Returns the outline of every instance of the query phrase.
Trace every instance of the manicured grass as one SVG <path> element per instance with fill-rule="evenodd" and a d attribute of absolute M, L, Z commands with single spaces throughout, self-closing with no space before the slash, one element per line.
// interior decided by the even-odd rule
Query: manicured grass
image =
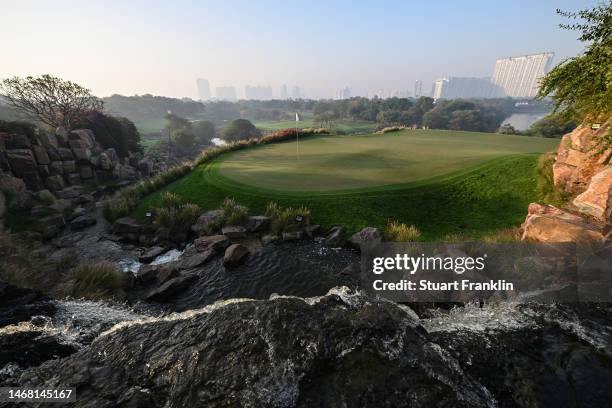
<path fill-rule="evenodd" d="M 333 131 L 341 131 L 345 133 L 356 134 L 363 134 L 372 132 L 376 129 L 377 125 L 375 122 L 361 121 L 341 120 L 336 122 L 335 122 L 332 128 Z M 296 122 L 294 121 L 270 121 L 266 122 L 262 121 L 253 121 L 255 126 L 263 130 L 273 131 L 296 127 Z M 309 118 L 305 118 L 297 123 L 298 128 L 316 128 L 321 127 L 321 123 Z"/>
<path fill-rule="evenodd" d="M 465 139 L 459 132 L 445 132 L 439 138 L 458 137 L 453 149 L 447 142 L 438 146 L 446 146 L 446 150 L 439 150 L 438 160 L 452 160 L 448 164 L 452 170 L 435 174 L 439 166 L 433 162 L 427 178 L 416 176 L 392 185 L 388 183 L 391 172 L 377 185 L 369 184 L 347 190 L 343 189 L 317 191 L 281 191 L 238 182 L 225 176 L 222 170 L 234 159 L 244 153 L 265 151 L 267 146 L 227 154 L 209 164 L 201 166 L 188 175 L 144 199 L 132 215 L 142 220 L 145 211 L 159 205 L 161 192 L 172 191 L 207 210 L 219 207 L 225 197 L 233 197 L 240 203 L 249 207 L 254 214 L 262 214 L 268 201 L 277 201 L 280 205 L 295 207 L 304 205 L 310 208 L 315 222 L 327 227 L 338 224 L 357 230 L 365 226 L 384 228 L 389 219 L 416 226 L 421 232 L 423 240 L 438 240 L 449 234 L 461 234 L 475 238 L 494 230 L 516 226 L 524 220 L 527 205 L 538 198 L 536 191 L 536 169 L 538 152 L 552 149 L 558 141 L 526 138 L 511 136 L 507 150 L 489 146 L 492 142 L 481 134 L 470 134 L 481 139 L 484 151 L 493 150 L 497 153 L 477 155 L 479 163 L 475 164 L 473 156 L 463 156 Z M 407 148 L 402 156 L 388 163 L 399 163 L 397 170 L 410 160 L 421 161 L 419 167 L 426 166 L 434 157 L 432 152 L 428 160 L 421 160 L 419 151 Z M 270 146 L 281 150 L 295 143 L 289 142 Z M 313 138 L 303 142 L 317 144 L 328 138 Z M 436 136 L 420 143 L 435 143 Z M 464 157 L 455 164 L 451 158 Z M 357 147 L 361 139 L 353 135 Z M 403 137 L 398 134 L 388 134 L 389 137 Z M 382 138 L 387 136 L 373 135 L 369 138 Z M 422 135 L 436 135 L 435 130 Z M 335 173 L 328 173 L 328 178 L 335 178 Z M 503 137 L 499 135 L 486 135 L 490 138 Z M 354 168 L 359 169 L 358 159 Z M 352 160 L 344 160 L 345 166 Z M 293 177 L 285 172 L 285 177 Z"/>
<path fill-rule="evenodd" d="M 533 138 L 485 133 L 427 130 L 406 130 L 398 132 L 357 136 L 324 136 L 305 139 L 299 143 L 299 159 L 295 142 L 272 144 L 244 150 L 225 156 L 219 171 L 221 175 L 238 182 L 252 186 L 283 191 L 332 191 L 411 182 L 457 171 L 503 155 L 523 153 L 545 152 L 554 148 L 559 141 L 553 139 Z"/>
<path fill-rule="evenodd" d="M 161 132 L 164 128 L 166 124 L 165 118 L 161 117 L 160 118 L 156 118 L 139 121 L 135 122 L 135 125 L 141 134 L 156 133 Z"/>

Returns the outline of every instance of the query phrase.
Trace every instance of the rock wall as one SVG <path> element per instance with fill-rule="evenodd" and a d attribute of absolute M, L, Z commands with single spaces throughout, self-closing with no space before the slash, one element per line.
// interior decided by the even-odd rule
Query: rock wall
<path fill-rule="evenodd" d="M 88 182 L 99 183 L 114 181 L 135 180 L 139 178 L 139 163 L 142 158 L 138 154 L 120 159 L 113 148 L 105 149 L 96 141 L 94 133 L 86 128 L 69 132 L 59 132 L 55 134 L 42 135 L 33 140 L 25 135 L 16 134 L 0 133 L 0 170 L 23 180 L 28 190 L 36 192 L 46 189 L 55 192 L 60 190 L 69 185 L 77 185 Z"/>
<path fill-rule="evenodd" d="M 591 241 L 606 242 L 612 240 L 612 149 L 601 151 L 599 141 L 612 125 L 609 119 L 600 129 L 595 130 L 582 126 L 567 134 L 561 140 L 553 167 L 553 178 L 555 186 L 560 190 L 575 196 L 563 210 L 553 206 L 534 203 L 530 204 L 527 217 L 522 226 L 522 239 L 541 242 L 572 242 Z"/>

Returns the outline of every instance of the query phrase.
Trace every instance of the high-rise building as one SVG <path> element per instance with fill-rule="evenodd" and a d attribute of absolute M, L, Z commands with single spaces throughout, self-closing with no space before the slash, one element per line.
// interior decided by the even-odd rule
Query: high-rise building
<path fill-rule="evenodd" d="M 433 99 L 475 98 L 488 98 L 492 96 L 491 85 L 490 78 L 454 77 L 448 77 L 435 80 L 434 86 Z"/>
<path fill-rule="evenodd" d="M 257 86 L 245 85 L 245 99 L 260 100 L 268 100 L 272 99 L 272 86 Z"/>
<path fill-rule="evenodd" d="M 211 98 L 210 87 L 209 83 L 207 79 L 198 78 L 196 81 L 198 92 L 199 98 L 202 100 L 208 100 Z"/>
<path fill-rule="evenodd" d="M 351 88 L 347 86 L 348 87 L 340 88 L 336 93 L 336 99 L 341 100 L 347 99 L 351 98 L 352 94 L 352 92 Z"/>
<path fill-rule="evenodd" d="M 221 87 L 216 87 L 216 98 L 220 100 L 233 101 L 237 100 L 237 96 L 235 87 L 231 86 L 219 86 Z"/>
<path fill-rule="evenodd" d="M 288 99 L 288 89 L 286 84 L 283 84 L 281 87 L 280 94 L 280 98 L 281 100 L 285 100 Z"/>
<path fill-rule="evenodd" d="M 524 98 L 534 98 L 537 94 L 539 85 L 538 80 L 550 70 L 554 53 L 549 52 L 545 53 L 519 56 L 497 59 L 493 76 L 491 80 L 494 88 L 494 96 L 504 96 Z"/>
<path fill-rule="evenodd" d="M 414 86 L 414 97 L 417 98 L 423 96 L 423 92 L 422 89 L 423 85 L 423 81 L 421 80 L 416 80 Z"/>
<path fill-rule="evenodd" d="M 301 91 L 299 87 L 298 86 L 294 86 L 292 89 L 291 94 L 291 98 L 296 99 L 300 99 L 301 97 Z"/>

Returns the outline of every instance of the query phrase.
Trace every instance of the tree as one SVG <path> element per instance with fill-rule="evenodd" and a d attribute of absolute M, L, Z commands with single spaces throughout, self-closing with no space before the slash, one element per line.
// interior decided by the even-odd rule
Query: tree
<path fill-rule="evenodd" d="M 497 129 L 496 133 L 511 135 L 519 134 L 519 133 L 511 124 L 507 123 L 505 124 L 504 124 Z"/>
<path fill-rule="evenodd" d="M 0 86 L 0 91 L 9 105 L 23 112 L 30 117 L 54 128 L 63 127 L 68 130 L 73 129 L 73 124 L 87 112 L 103 110 L 103 102 L 91 94 L 89 90 L 73 82 L 49 75 L 43 75 L 36 77 L 30 76 L 23 78 L 15 77 L 3 80 Z"/>
<path fill-rule="evenodd" d="M 99 111 L 91 111 L 86 113 L 74 122 L 74 128 L 86 128 L 91 129 L 94 133 L 97 141 L 105 148 L 114 148 L 120 157 L 126 157 L 131 152 L 141 151 L 139 132 L 133 123 L 129 119 L 121 117 L 115 117 Z"/>
<path fill-rule="evenodd" d="M 167 133 L 171 135 L 178 130 L 192 130 L 192 125 L 190 121 L 184 118 L 172 113 L 168 113 L 165 115 L 166 123 L 165 128 Z"/>
<path fill-rule="evenodd" d="M 571 132 L 577 125 L 575 120 L 565 114 L 560 112 L 556 112 L 546 116 L 532 124 L 528 131 L 526 133 L 530 135 L 550 138 L 555 137 L 560 137 L 567 133 Z"/>
<path fill-rule="evenodd" d="M 223 134 L 223 139 L 227 141 L 235 141 L 258 137 L 262 134 L 249 120 L 243 119 L 235 119 L 224 129 Z"/>
<path fill-rule="evenodd" d="M 588 44 L 583 54 L 566 60 L 555 67 L 542 78 L 538 96 L 541 99 L 550 95 L 554 103 L 554 111 L 561 112 L 574 117 L 581 121 L 595 121 L 608 119 L 612 112 L 612 2 L 607 2 L 590 9 L 577 12 L 565 12 L 557 9 L 557 14 L 570 19 L 582 21 L 574 24 L 561 24 L 560 28 L 582 32 L 578 39 Z M 612 145 L 612 132 L 607 132 L 607 144 Z"/>
<path fill-rule="evenodd" d="M 215 136 L 215 128 L 214 124 L 210 121 L 203 120 L 205 121 L 199 121 L 195 122 L 192 126 L 193 132 L 195 136 L 197 141 L 202 144 L 206 144 L 210 143 Z"/>
<path fill-rule="evenodd" d="M 180 150 L 184 152 L 189 152 L 194 146 L 195 140 L 195 136 L 192 131 L 185 129 L 178 129 L 173 131 L 171 135 L 172 139 L 178 148 Z"/>

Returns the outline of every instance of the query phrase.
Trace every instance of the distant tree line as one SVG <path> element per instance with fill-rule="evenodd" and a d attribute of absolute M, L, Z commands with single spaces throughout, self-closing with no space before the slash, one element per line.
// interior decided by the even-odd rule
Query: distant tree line
<path fill-rule="evenodd" d="M 133 121 L 140 121 L 148 119 L 164 117 L 169 111 L 174 114 L 184 117 L 196 117 L 201 116 L 204 112 L 204 106 L 202 103 L 187 99 L 181 99 L 159 96 L 155 96 L 148 94 L 137 96 L 124 96 L 115 94 L 109 97 L 102 98 L 104 105 L 104 110 L 112 114 L 119 114 L 128 118 Z"/>

